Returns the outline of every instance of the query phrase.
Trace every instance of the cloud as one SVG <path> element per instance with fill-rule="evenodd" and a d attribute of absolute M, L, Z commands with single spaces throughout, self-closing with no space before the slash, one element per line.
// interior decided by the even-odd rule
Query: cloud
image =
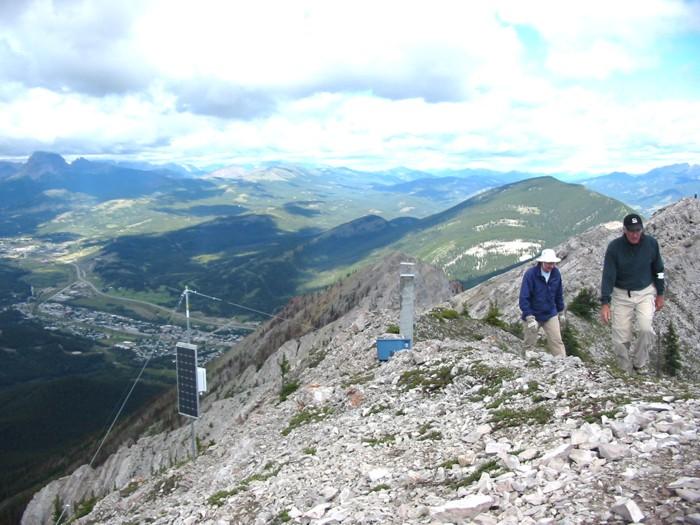
<path fill-rule="evenodd" d="M 249 119 L 270 115 L 277 105 L 271 93 L 260 90 L 249 89 L 227 83 L 218 79 L 197 79 L 171 90 L 176 93 L 178 111 L 194 113 L 194 114 L 214 116 L 222 118 Z"/>
<path fill-rule="evenodd" d="M 0 115 L 0 156 L 48 148 L 67 155 L 109 154 L 197 163 L 276 160 L 316 161 L 361 168 L 405 165 L 420 169 L 472 167 L 576 171 L 618 169 L 667 158 L 676 147 L 680 161 L 698 161 L 699 94 L 692 81 L 699 77 L 691 43 L 700 28 L 697 3 L 669 0 L 567 2 L 502 0 L 486 2 L 388 0 L 384 2 L 319 0 L 237 2 L 173 0 L 37 0 L 0 3 Z M 671 63 L 680 71 L 679 39 L 685 39 L 683 60 L 689 70 L 672 78 L 684 88 L 671 93 L 657 86 L 657 78 L 666 78 Z"/>
<path fill-rule="evenodd" d="M 139 90 L 147 86 L 152 78 L 130 36 L 134 2 L 130 0 L 123 2 L 94 2 L 74 0 L 53 1 L 37 0 L 27 4 L 23 10 L 14 10 L 10 20 L 4 20 L 0 25 L 0 60 L 5 78 L 21 83 L 29 88 L 41 87 L 57 91 L 76 92 L 98 96 Z"/>

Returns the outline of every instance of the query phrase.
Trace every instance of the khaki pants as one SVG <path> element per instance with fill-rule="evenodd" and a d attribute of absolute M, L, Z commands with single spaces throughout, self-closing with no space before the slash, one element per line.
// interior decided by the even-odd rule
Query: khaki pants
<path fill-rule="evenodd" d="M 627 372 L 631 372 L 635 369 L 643 369 L 648 363 L 650 350 L 655 343 L 655 333 L 652 326 L 653 317 L 655 309 L 655 287 L 651 285 L 642 290 L 629 292 L 615 287 L 612 294 L 611 308 L 612 314 L 612 335 L 613 349 L 617 357 L 619 366 Z M 638 333 L 637 341 L 632 347 L 633 327 L 636 318 Z"/>
<path fill-rule="evenodd" d="M 538 326 L 542 326 L 546 338 L 548 351 L 554 356 L 559 357 L 566 357 L 566 351 L 561 336 L 559 318 L 556 315 L 542 323 L 538 322 Z M 528 328 L 525 322 L 524 331 L 524 338 L 526 346 L 530 348 L 534 348 L 537 341 L 537 328 L 532 329 Z"/>

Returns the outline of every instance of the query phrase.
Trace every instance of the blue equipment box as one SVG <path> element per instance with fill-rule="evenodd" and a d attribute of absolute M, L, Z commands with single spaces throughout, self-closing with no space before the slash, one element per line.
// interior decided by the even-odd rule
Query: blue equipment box
<path fill-rule="evenodd" d="M 411 339 L 398 339 L 377 339 L 376 343 L 377 349 L 377 357 L 379 361 L 388 361 L 394 353 L 411 348 Z"/>

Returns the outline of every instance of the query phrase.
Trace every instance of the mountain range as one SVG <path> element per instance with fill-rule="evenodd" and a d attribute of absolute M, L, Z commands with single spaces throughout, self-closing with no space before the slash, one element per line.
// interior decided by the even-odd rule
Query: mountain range
<path fill-rule="evenodd" d="M 309 315 L 309 302 L 316 304 L 312 322 L 287 323 L 273 338 L 268 333 L 240 350 L 251 353 L 240 362 L 258 366 L 287 339 L 302 336 L 309 327 L 320 328 L 347 312 L 355 297 L 374 294 L 373 305 L 383 302 L 370 287 L 382 276 L 366 272 L 367 264 L 381 262 L 396 249 L 436 266 L 468 287 L 531 258 L 542 248 L 552 246 L 596 224 L 616 221 L 631 208 L 579 185 L 568 184 L 551 177 L 469 170 L 431 174 L 402 168 L 378 174 L 342 169 L 275 163 L 260 167 L 233 167 L 204 172 L 185 167 L 76 160 L 70 163 L 52 153 L 36 153 L 24 164 L 0 163 L 0 236 L 23 236 L 56 247 L 61 256 L 28 256 L 23 252 L 0 266 L 0 286 L 3 290 L 2 345 L 5 378 L 15 378 L 2 392 L 4 404 L 12 409 L 2 418 L 3 436 L 23 446 L 31 442 L 32 414 L 45 413 L 51 390 L 59 389 L 79 407 L 115 394 L 135 363 L 108 355 L 67 333 L 53 333 L 19 315 L 12 305 L 34 295 L 47 298 L 71 282 L 68 262 L 79 261 L 78 278 L 85 270 L 95 289 L 156 302 L 170 309 L 185 284 L 225 299 L 217 303 L 197 302 L 193 308 L 218 316 L 243 315 L 238 305 L 290 317 Z M 78 425 L 54 431 L 26 462 L 14 463 L 4 476 L 27 487 L 67 467 L 81 448 L 79 432 L 96 432 L 97 427 Z M 128 409 L 137 413 L 150 396 L 163 390 L 168 379 L 157 372 L 149 378 L 151 389 L 140 393 Z M 119 304 L 74 295 L 66 304 L 108 309 L 124 308 Z M 334 283 L 349 275 L 376 281 L 354 285 L 353 293 Z M 167 410 L 160 400 L 154 418 L 172 427 L 173 417 L 161 417 Z M 247 369 L 240 364 L 225 367 L 226 375 Z M 124 436 L 144 430 L 132 421 Z M 14 374 L 12 366 L 20 366 L 33 377 Z M 85 353 L 81 358 L 69 357 L 66 348 Z M 35 465 L 47 466 L 38 477 Z M 78 360 L 87 368 L 72 370 Z M 33 385 L 16 384 L 21 377 Z M 40 365 L 56 362 L 54 370 Z M 333 300 L 319 297 L 336 292 Z M 106 416 L 95 407 L 85 409 Z M 58 348 L 60 359 L 50 353 Z"/>
<path fill-rule="evenodd" d="M 676 164 L 668 166 L 656 168 L 644 174 L 632 175 L 625 173 L 613 173 L 599 177 L 586 179 L 581 182 L 591 189 L 619 200 L 641 212 L 648 215 L 660 208 L 686 197 L 696 197 L 700 191 L 700 165 Z"/>

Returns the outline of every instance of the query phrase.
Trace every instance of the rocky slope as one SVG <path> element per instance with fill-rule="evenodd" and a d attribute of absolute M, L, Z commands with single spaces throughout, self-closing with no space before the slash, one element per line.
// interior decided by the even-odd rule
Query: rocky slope
<path fill-rule="evenodd" d="M 25 512 L 23 524 L 50 523 L 54 504 L 70 504 L 70 515 L 86 513 L 76 523 L 153 524 L 394 523 L 528 523 L 700 523 L 700 388 L 697 383 L 652 377 L 642 380 L 622 374 L 606 364 L 608 335 L 594 324 L 575 318 L 583 346 L 599 359 L 587 363 L 573 356 L 557 361 L 540 351 L 523 353 L 522 341 L 508 332 L 441 307 L 427 312 L 417 320 L 415 349 L 398 353 L 387 364 L 376 361 L 375 342 L 398 317 L 395 294 L 382 295 L 380 286 L 356 301 L 357 306 L 317 329 L 289 339 L 259 367 L 249 366 L 245 371 L 208 394 L 203 416 L 196 425 L 201 450 L 195 461 L 187 460 L 190 427 L 145 437 L 118 452 L 97 470 L 84 466 L 72 475 L 53 482 L 36 495 Z M 677 272 L 692 272 L 695 266 L 684 258 L 696 248 L 695 237 L 679 233 L 675 242 L 659 228 L 665 210 L 653 217 L 673 282 L 685 282 L 697 294 L 697 280 Z M 585 265 L 586 257 L 596 258 L 600 235 L 616 235 L 597 229 L 567 243 L 567 257 L 562 266 L 565 277 L 575 270 L 581 274 L 580 285 L 597 286 L 596 270 Z M 516 274 L 488 282 L 456 298 L 459 304 L 467 302 L 472 318 L 494 298 L 512 318 L 509 295 L 518 280 Z M 293 367 L 286 381 L 298 381 L 300 388 L 283 400 L 279 363 L 284 355 Z M 698 220 L 697 203 L 682 202 L 671 214 L 679 225 Z M 398 280 L 378 271 L 373 279 L 396 285 Z M 354 285 L 335 291 L 338 299 L 357 289 Z M 437 304 L 446 299 L 440 292 L 424 298 Z M 679 257 L 685 266 L 672 266 Z"/>

